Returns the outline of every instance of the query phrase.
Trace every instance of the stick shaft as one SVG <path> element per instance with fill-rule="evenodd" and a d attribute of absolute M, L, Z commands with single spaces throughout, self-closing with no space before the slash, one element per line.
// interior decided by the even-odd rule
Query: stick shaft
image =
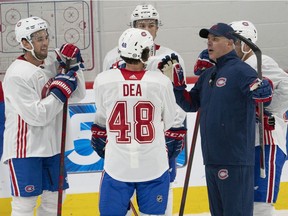
<path fill-rule="evenodd" d="M 258 122 L 259 130 L 259 142 L 261 150 L 260 153 L 260 177 L 262 178 L 266 178 L 265 163 L 265 154 L 264 135 L 264 123 L 263 125 L 264 119 L 264 111 L 263 104 L 261 101 L 259 104 L 258 102 L 259 114 L 259 124 Z M 257 69 L 258 77 L 261 81 L 263 79 L 262 70 L 262 53 L 259 47 L 250 40 L 236 33 L 233 33 L 234 36 L 245 43 L 251 48 L 255 55 L 257 60 Z"/>
<path fill-rule="evenodd" d="M 190 177 L 192 165 L 195 149 L 198 133 L 200 118 L 200 111 L 198 111 L 196 115 L 196 117 L 193 134 L 191 144 L 190 150 L 189 157 L 187 165 L 186 173 L 185 178 L 182 195 L 180 207 L 179 214 L 179 216 L 183 216 L 185 207 L 186 200 L 188 189 Z"/>
<path fill-rule="evenodd" d="M 63 109 L 62 126 L 61 141 L 60 160 L 59 170 L 58 195 L 58 201 L 57 216 L 61 216 L 62 214 L 62 209 L 63 191 L 64 178 L 65 162 L 64 164 L 65 158 L 65 149 L 66 137 L 67 119 L 68 100 L 68 98 L 64 104 Z M 65 72 L 66 73 L 69 71 L 71 60 L 68 60 L 67 58 Z"/>

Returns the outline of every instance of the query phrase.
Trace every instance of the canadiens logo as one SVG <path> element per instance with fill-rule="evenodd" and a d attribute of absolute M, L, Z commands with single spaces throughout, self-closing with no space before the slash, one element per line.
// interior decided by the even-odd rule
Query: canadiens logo
<path fill-rule="evenodd" d="M 221 77 L 217 79 L 216 84 L 217 87 L 222 87 L 226 85 L 226 81 L 227 79 L 223 77 Z"/>
<path fill-rule="evenodd" d="M 218 178 L 222 180 L 223 180 L 229 177 L 228 172 L 228 170 L 226 169 L 222 169 L 218 171 Z"/>
<path fill-rule="evenodd" d="M 123 48 L 126 48 L 127 47 L 127 43 L 123 42 L 122 45 Z"/>
<path fill-rule="evenodd" d="M 25 187 L 25 191 L 29 193 L 33 192 L 35 189 L 34 185 L 28 185 Z"/>

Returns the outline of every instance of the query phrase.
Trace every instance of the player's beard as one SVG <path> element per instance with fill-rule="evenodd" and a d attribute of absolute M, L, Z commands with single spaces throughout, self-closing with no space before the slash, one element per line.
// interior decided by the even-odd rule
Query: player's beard
<path fill-rule="evenodd" d="M 40 52 L 36 52 L 34 49 L 35 56 L 40 60 L 43 60 L 47 58 L 48 54 L 48 49 L 44 49 L 46 50 L 40 50 Z"/>

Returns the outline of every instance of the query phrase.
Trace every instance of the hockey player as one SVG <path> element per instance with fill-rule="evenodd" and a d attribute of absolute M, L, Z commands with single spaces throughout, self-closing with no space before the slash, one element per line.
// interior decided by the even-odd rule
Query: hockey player
<path fill-rule="evenodd" d="M 261 178 L 259 173 L 260 167 L 260 153 L 258 123 L 256 126 L 255 167 L 254 203 L 254 216 L 272 216 L 274 211 L 273 203 L 276 203 L 279 190 L 281 175 L 287 152 L 286 149 L 286 141 L 285 137 L 287 124 L 285 122 L 283 118 L 283 114 L 286 110 L 288 106 L 288 74 L 278 66 L 278 65 L 273 59 L 266 55 L 262 55 L 262 72 L 263 76 L 269 78 L 273 83 L 273 96 L 270 106 L 265 107 L 264 116 L 264 133 L 265 155 L 266 178 Z M 256 27 L 249 21 L 235 21 L 230 23 L 231 27 L 239 34 L 255 43 L 257 42 L 258 37 Z M 256 70 L 257 70 L 257 60 L 252 50 L 244 43 L 238 40 L 235 44 L 237 55 L 244 61 Z"/>
<path fill-rule="evenodd" d="M 200 127 L 202 151 L 204 162 L 210 210 L 213 216 L 221 216 L 225 215 L 234 216 L 253 216 L 254 170 L 255 120 L 255 102 L 271 101 L 272 90 L 268 80 L 263 80 L 261 83 L 257 78 L 257 72 L 239 59 L 234 49 L 236 38 L 232 35 L 233 29 L 228 25 L 224 23 L 218 23 L 209 29 L 201 29 L 199 33 L 200 37 L 209 39 L 207 43 L 208 47 L 209 58 L 215 60 L 215 65 L 207 69 L 200 76 L 194 87 L 189 91 L 185 90 L 186 86 L 181 69 L 173 70 L 173 75 L 174 93 L 178 104 L 186 111 L 194 112 L 200 109 Z"/>
<path fill-rule="evenodd" d="M 37 199 L 41 194 L 41 203 L 37 211 L 37 215 L 56 215 L 57 209 L 58 185 L 59 173 L 62 118 L 63 103 L 69 98 L 74 101 L 84 98 L 86 90 L 83 73 L 81 68 L 83 67 L 80 51 L 77 47 L 71 44 L 65 44 L 59 49 L 57 49 L 57 56 L 54 52 L 48 55 L 49 37 L 47 22 L 39 17 L 30 17 L 18 21 L 15 27 L 15 31 L 16 39 L 20 44 L 23 49 L 24 54 L 18 57 L 9 67 L 6 72 L 3 83 L 5 106 L 5 114 L 6 118 L 4 136 L 4 149 L 2 159 L 4 163 L 9 165 L 11 183 L 12 201 L 12 216 L 33 216 Z M 66 59 L 71 59 L 71 65 L 67 74 L 63 74 L 64 70 Z M 63 187 L 64 190 L 68 188 L 68 183 L 66 180 Z M 65 178 L 67 174 L 65 170 Z"/>
<path fill-rule="evenodd" d="M 142 5 L 137 5 L 131 15 L 130 23 L 130 27 L 135 28 L 143 29 L 149 31 L 153 38 L 154 46 L 152 51 L 151 56 L 146 64 L 146 70 L 158 70 L 158 63 L 164 58 L 174 52 L 178 57 L 181 65 L 184 69 L 185 67 L 184 62 L 181 56 L 176 52 L 167 47 L 161 46 L 155 43 L 155 41 L 159 27 L 163 24 L 161 24 L 160 16 L 158 12 L 152 5 L 148 4 L 140 4 Z M 122 67 L 124 62 L 121 59 L 118 52 L 118 46 L 107 53 L 104 59 L 103 64 L 103 70 L 107 70 L 113 67 Z M 171 188 L 169 192 L 169 198 L 168 202 L 167 209 L 165 216 L 173 216 L 173 189 L 173 183 L 176 177 L 176 159 L 174 158 L 169 159 Z M 172 128 L 170 129 L 173 130 L 182 129 L 184 126 L 184 121 L 186 117 L 186 114 L 178 105 L 176 109 L 177 114 Z M 169 133 L 167 133 L 166 141 L 169 141 Z"/>
<path fill-rule="evenodd" d="M 116 68 L 100 73 L 96 78 L 94 83 L 95 101 L 97 108 L 94 124 L 92 126 L 92 133 L 91 144 L 98 155 L 105 158 L 104 168 L 100 191 L 100 198 L 99 207 L 101 215 L 125 215 L 131 198 L 135 189 L 138 204 L 141 215 L 164 215 L 167 203 L 170 178 L 169 172 L 168 157 L 175 157 L 180 153 L 186 130 L 173 131 L 174 141 L 165 145 L 164 132 L 170 129 L 174 122 L 176 104 L 171 81 L 159 71 L 145 70 L 145 65 L 153 47 L 153 38 L 148 31 L 134 28 L 130 28 L 123 32 L 119 39 L 119 53 L 125 64 L 125 68 Z M 169 150 L 167 155 L 166 148 Z"/>

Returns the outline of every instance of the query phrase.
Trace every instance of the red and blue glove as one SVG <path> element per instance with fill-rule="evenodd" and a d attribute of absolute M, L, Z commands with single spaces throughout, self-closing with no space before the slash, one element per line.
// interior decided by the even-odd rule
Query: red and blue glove
<path fill-rule="evenodd" d="M 184 148 L 184 139 L 187 132 L 187 128 L 183 127 L 179 127 L 181 128 L 171 128 L 165 132 L 165 136 L 166 146 L 168 154 L 168 157 L 169 159 L 176 158 Z"/>
<path fill-rule="evenodd" d="M 264 123 L 263 122 L 264 128 L 265 130 L 270 131 L 275 130 L 275 118 L 272 113 L 271 113 L 268 111 L 264 109 L 263 117 L 263 121 Z M 256 111 L 256 121 L 258 124 L 259 120 L 259 111 L 257 106 Z"/>
<path fill-rule="evenodd" d="M 107 139 L 106 128 L 104 127 L 102 127 L 96 124 L 93 124 L 91 128 L 92 135 L 91 140 L 91 145 L 95 152 L 102 158 L 106 157 L 105 156 L 105 148 Z"/>
<path fill-rule="evenodd" d="M 208 49 L 203 50 L 201 53 L 200 53 L 196 62 L 194 66 L 194 74 L 199 76 L 204 70 L 211 67 L 215 65 L 215 62 L 209 58 Z"/>
<path fill-rule="evenodd" d="M 184 74 L 183 68 L 181 66 L 179 62 L 178 56 L 174 53 L 172 53 L 171 56 L 167 55 L 166 57 L 162 59 L 162 61 L 158 63 L 158 69 L 162 71 L 166 76 L 170 78 L 170 79 L 173 83 L 175 89 L 180 90 L 184 90 L 186 87 L 185 79 Z"/>
<path fill-rule="evenodd" d="M 51 94 L 63 103 L 65 103 L 67 100 L 76 89 L 77 87 L 77 77 L 76 79 L 77 74 L 74 70 L 70 70 L 67 74 L 61 74 L 61 73 L 55 76 L 49 88 L 50 94 Z"/>
<path fill-rule="evenodd" d="M 272 81 L 267 78 L 263 78 L 263 80 L 257 79 L 250 85 L 250 91 L 252 91 L 252 97 L 255 101 L 256 103 L 263 102 L 265 107 L 269 105 L 271 103 L 273 91 L 273 85 Z"/>
<path fill-rule="evenodd" d="M 67 60 L 71 60 L 70 65 L 70 69 L 72 69 L 75 71 L 76 71 L 80 68 L 84 68 L 83 62 L 84 64 L 84 62 L 81 55 L 80 49 L 76 46 L 72 44 L 66 43 L 62 45 L 60 49 L 55 49 L 56 56 L 57 60 L 62 68 L 66 69 L 66 62 Z"/>

